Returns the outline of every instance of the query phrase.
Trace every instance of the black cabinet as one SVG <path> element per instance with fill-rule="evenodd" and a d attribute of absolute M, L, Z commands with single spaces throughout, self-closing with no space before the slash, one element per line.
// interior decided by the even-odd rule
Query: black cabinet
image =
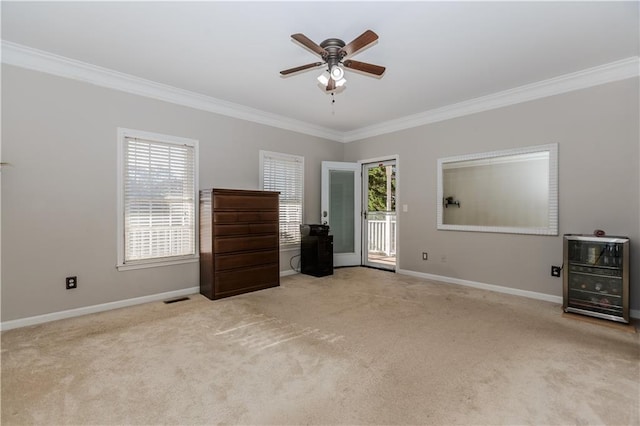
<path fill-rule="evenodd" d="M 333 235 L 318 235 L 316 236 L 303 236 L 301 240 L 301 273 L 319 277 L 325 276 L 333 274 Z"/>
<path fill-rule="evenodd" d="M 568 234 L 564 236 L 563 306 L 565 312 L 577 313 L 629 324 L 629 239 L 625 237 L 600 237 Z"/>

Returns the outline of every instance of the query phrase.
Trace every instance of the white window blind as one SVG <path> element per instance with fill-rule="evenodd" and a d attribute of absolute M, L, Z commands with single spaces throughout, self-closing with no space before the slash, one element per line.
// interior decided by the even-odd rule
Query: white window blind
<path fill-rule="evenodd" d="M 120 260 L 124 264 L 144 260 L 192 256 L 196 255 L 195 154 L 195 147 L 188 144 L 149 140 L 129 137 L 125 137 L 123 151 L 123 192 L 124 258 Z"/>
<path fill-rule="evenodd" d="M 300 245 L 300 228 L 303 216 L 304 158 L 299 156 L 261 151 L 262 186 L 263 190 L 280 192 L 279 205 L 280 243 L 282 247 Z"/>

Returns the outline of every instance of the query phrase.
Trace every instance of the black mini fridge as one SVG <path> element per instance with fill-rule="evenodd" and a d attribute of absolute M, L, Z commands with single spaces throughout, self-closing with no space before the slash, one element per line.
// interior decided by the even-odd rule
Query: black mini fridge
<path fill-rule="evenodd" d="M 318 277 L 333 275 L 333 236 L 328 234 L 329 228 L 325 225 L 301 225 L 301 231 L 302 235 L 301 240 L 301 273 Z"/>

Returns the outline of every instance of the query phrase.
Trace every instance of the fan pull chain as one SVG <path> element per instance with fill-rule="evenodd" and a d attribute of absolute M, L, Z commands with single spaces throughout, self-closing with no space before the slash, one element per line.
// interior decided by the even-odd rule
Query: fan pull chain
<path fill-rule="evenodd" d="M 335 101 L 334 92 L 331 93 L 332 98 L 331 102 L 332 108 L 332 115 L 335 115 Z"/>

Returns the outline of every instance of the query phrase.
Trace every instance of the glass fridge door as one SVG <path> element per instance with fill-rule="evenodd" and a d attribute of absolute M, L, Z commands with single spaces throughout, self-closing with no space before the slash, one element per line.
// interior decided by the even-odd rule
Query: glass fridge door
<path fill-rule="evenodd" d="M 565 293 L 565 311 L 584 313 L 609 319 L 616 319 L 625 317 L 624 264 L 624 248 L 623 243 L 594 239 L 585 239 L 567 240 L 567 279 Z"/>

